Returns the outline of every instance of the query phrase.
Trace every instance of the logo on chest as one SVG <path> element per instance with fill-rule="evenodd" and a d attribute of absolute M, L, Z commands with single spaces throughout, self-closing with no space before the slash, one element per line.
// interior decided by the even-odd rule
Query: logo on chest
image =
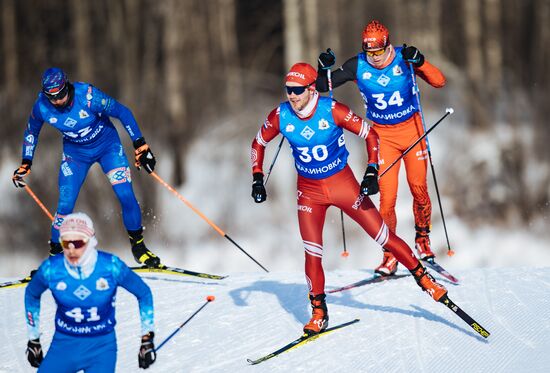
<path fill-rule="evenodd" d="M 365 80 L 369 80 L 372 76 L 373 75 L 369 72 L 365 72 L 364 74 L 363 72 L 362 79 Z"/>
<path fill-rule="evenodd" d="M 73 293 L 75 296 L 81 300 L 83 300 L 87 298 L 91 293 L 91 291 L 83 285 L 80 285 Z"/>
<path fill-rule="evenodd" d="M 56 290 L 61 291 L 63 291 L 67 289 L 67 284 L 65 282 L 61 281 L 59 282 L 58 282 L 56 286 Z"/>
<path fill-rule="evenodd" d="M 318 123 L 318 129 L 321 130 L 325 130 L 329 128 L 330 127 L 328 121 L 325 119 L 321 119 Z"/>
<path fill-rule="evenodd" d="M 79 113 L 79 117 L 82 119 L 90 117 L 89 116 L 89 115 L 83 108 Z"/>
<path fill-rule="evenodd" d="M 76 120 L 69 117 L 65 120 L 64 125 L 67 127 L 72 128 L 76 125 L 77 121 Z"/>
<path fill-rule="evenodd" d="M 300 135 L 309 140 L 312 138 L 315 133 L 309 126 L 307 126 L 301 131 Z"/>
<path fill-rule="evenodd" d="M 289 125 L 288 123 L 285 129 L 286 132 L 293 132 L 295 128 L 295 126 L 289 123 Z"/>
<path fill-rule="evenodd" d="M 384 87 L 388 85 L 390 81 L 390 78 L 384 74 L 383 74 L 377 79 L 377 83 Z"/>

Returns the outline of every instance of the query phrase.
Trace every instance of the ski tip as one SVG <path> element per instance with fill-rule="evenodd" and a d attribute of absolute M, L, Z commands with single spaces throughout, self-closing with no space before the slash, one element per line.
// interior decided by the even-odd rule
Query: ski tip
<path fill-rule="evenodd" d="M 208 295 L 206 298 L 207 301 L 210 302 L 214 301 L 215 300 L 215 296 L 213 295 Z"/>

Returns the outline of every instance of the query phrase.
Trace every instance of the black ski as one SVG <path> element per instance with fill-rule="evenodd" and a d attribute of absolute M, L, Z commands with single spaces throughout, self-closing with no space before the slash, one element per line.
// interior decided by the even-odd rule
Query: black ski
<path fill-rule="evenodd" d="M 228 276 L 223 276 L 204 273 L 191 271 L 175 267 L 171 267 L 162 265 L 161 267 L 151 268 L 144 266 L 140 266 L 130 267 L 134 272 L 139 273 L 157 273 L 174 275 L 185 276 L 192 276 L 207 279 L 218 280 L 222 280 Z M 18 280 L 7 281 L 9 282 L 0 283 L 0 289 L 21 287 L 26 286 L 31 279 L 31 275 L 26 277 Z"/>
<path fill-rule="evenodd" d="M 444 304 L 468 324 L 473 329 L 484 338 L 488 338 L 490 334 L 487 330 L 478 323 L 452 301 L 446 295 L 440 299 L 440 302 Z"/>
<path fill-rule="evenodd" d="M 447 271 L 432 258 L 426 260 L 422 260 L 422 262 L 440 274 L 447 279 L 454 283 L 459 283 L 459 280 Z"/>
<path fill-rule="evenodd" d="M 310 336 L 304 333 L 301 337 L 293 341 L 281 348 L 265 356 L 255 360 L 247 359 L 247 362 L 252 365 L 258 364 L 262 362 L 272 358 L 278 356 L 283 353 L 317 339 L 321 336 L 342 328 L 359 322 L 359 319 L 354 319 L 354 320 L 341 324 L 328 328 L 318 334 Z"/>
<path fill-rule="evenodd" d="M 156 273 L 176 275 L 192 276 L 197 277 L 208 279 L 221 280 L 228 276 L 223 276 L 204 273 L 191 271 L 179 268 L 162 265 L 160 267 L 148 268 L 150 267 L 142 266 L 130 267 L 134 272 L 141 273 Z"/>
<path fill-rule="evenodd" d="M 334 289 L 328 290 L 327 293 L 334 293 L 343 291 L 362 286 L 382 282 L 388 280 L 398 279 L 403 277 L 410 276 L 410 274 L 395 274 L 388 276 L 374 275 L 373 277 L 362 280 L 342 287 Z"/>

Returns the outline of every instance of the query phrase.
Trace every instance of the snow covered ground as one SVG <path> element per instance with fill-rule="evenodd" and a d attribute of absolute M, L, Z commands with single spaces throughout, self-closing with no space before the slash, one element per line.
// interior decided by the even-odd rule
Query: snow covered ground
<path fill-rule="evenodd" d="M 256 359 L 275 350 L 299 336 L 301 327 L 309 318 L 305 281 L 300 271 L 264 273 L 231 273 L 227 279 L 220 281 L 207 281 L 193 278 L 143 274 L 154 293 L 156 313 L 157 345 L 204 303 L 206 295 L 216 295 L 216 300 L 209 304 L 159 351 L 157 361 L 149 372 L 310 372 L 314 369 L 320 372 L 547 372 L 550 365 L 550 268 L 533 268 L 517 267 L 456 270 L 454 274 L 462 280 L 459 286 L 443 281 L 454 301 L 492 333 L 488 340 L 483 339 L 451 311 L 422 292 L 410 277 L 367 286 L 327 296 L 331 325 L 359 318 L 359 323 L 333 333 L 256 366 L 248 366 L 246 358 Z M 25 358 L 26 337 L 23 306 L 24 288 L 0 290 L 0 336 L 0 372 L 33 372 Z M 118 372 L 136 372 L 139 343 L 139 329 L 137 301 L 124 290 L 120 290 L 117 303 Z M 373 272 L 365 270 L 341 271 L 327 272 L 327 289 L 347 284 L 370 276 Z M 48 291 L 42 300 L 42 343 L 47 350 L 52 336 L 54 305 Z"/>

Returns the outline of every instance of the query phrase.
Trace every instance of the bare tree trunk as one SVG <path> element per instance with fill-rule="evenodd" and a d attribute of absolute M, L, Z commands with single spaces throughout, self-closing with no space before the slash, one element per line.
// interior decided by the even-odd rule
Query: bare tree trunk
<path fill-rule="evenodd" d="M 124 32 L 123 41 L 121 45 L 122 50 L 121 63 L 123 67 L 121 70 L 121 95 L 128 104 L 132 106 L 136 106 L 141 80 L 139 76 L 139 40 L 141 35 L 140 12 L 141 2 L 136 0 L 124 0 L 124 19 L 123 28 Z"/>
<path fill-rule="evenodd" d="M 466 51 L 466 72 L 468 79 L 470 92 L 466 93 L 472 123 L 478 127 L 486 127 L 489 123 L 484 103 L 483 57 L 482 52 L 481 23 L 481 16 L 480 4 L 476 1 L 466 1 L 464 4 L 464 14 L 466 37 L 466 48 L 463 49 Z"/>
<path fill-rule="evenodd" d="M 16 20 L 14 0 L 4 0 L 2 10 L 2 37 L 3 52 L 5 92 L 6 99 L 4 104 L 6 109 L 7 117 L 3 119 L 11 123 L 13 116 L 13 109 L 15 100 L 19 91 L 18 74 L 18 66 L 17 41 Z"/>
<path fill-rule="evenodd" d="M 287 69 L 295 63 L 302 60 L 304 55 L 304 49 L 301 26 L 302 21 L 300 17 L 302 3 L 298 0 L 283 0 L 283 21 L 284 26 L 283 30 L 284 36 L 285 64 L 285 69 Z"/>
<path fill-rule="evenodd" d="M 219 40 L 220 44 L 219 47 L 222 53 L 224 86 L 225 86 L 225 100 L 227 105 L 232 111 L 240 107 L 242 103 L 241 87 L 242 83 L 240 75 L 240 61 L 238 51 L 238 43 L 236 25 L 236 21 L 235 0 L 220 0 L 218 13 L 220 29 Z"/>
<path fill-rule="evenodd" d="M 184 59 L 185 53 L 185 35 L 182 31 L 181 26 L 184 20 L 182 16 L 186 10 L 184 6 L 176 0 L 169 0 L 165 3 L 163 46 L 163 52 L 165 56 L 164 81 L 165 90 L 164 95 L 165 103 L 168 116 L 168 125 L 172 130 L 170 138 L 170 145 L 174 155 L 174 176 L 176 185 L 181 185 L 184 181 L 182 169 L 182 150 L 180 146 L 180 135 L 187 120 L 187 110 L 183 87 L 184 74 L 186 66 L 182 66 L 179 62 Z M 185 16 L 191 16 L 191 12 Z"/>
<path fill-rule="evenodd" d="M 75 57 L 77 64 L 77 72 L 78 80 L 89 81 L 93 76 L 93 69 L 92 64 L 93 60 L 90 40 L 91 30 L 89 19 L 89 2 L 85 1 L 71 1 L 70 4 L 71 11 L 74 22 L 74 33 Z"/>
<path fill-rule="evenodd" d="M 485 8 L 486 30 L 484 34 L 485 44 L 486 62 L 485 77 L 487 85 L 487 89 L 491 96 L 497 99 L 502 86 L 502 46 L 500 38 L 501 32 L 500 28 L 501 16 L 500 9 L 501 7 L 500 0 L 485 0 Z"/>
<path fill-rule="evenodd" d="M 318 0 L 304 0 L 303 5 L 304 5 L 303 14 L 304 12 L 303 23 L 305 27 L 304 33 L 305 39 L 305 49 L 303 57 L 305 62 L 312 64 L 316 68 L 316 62 L 320 52 L 319 39 L 319 25 L 318 21 L 319 17 Z"/>

